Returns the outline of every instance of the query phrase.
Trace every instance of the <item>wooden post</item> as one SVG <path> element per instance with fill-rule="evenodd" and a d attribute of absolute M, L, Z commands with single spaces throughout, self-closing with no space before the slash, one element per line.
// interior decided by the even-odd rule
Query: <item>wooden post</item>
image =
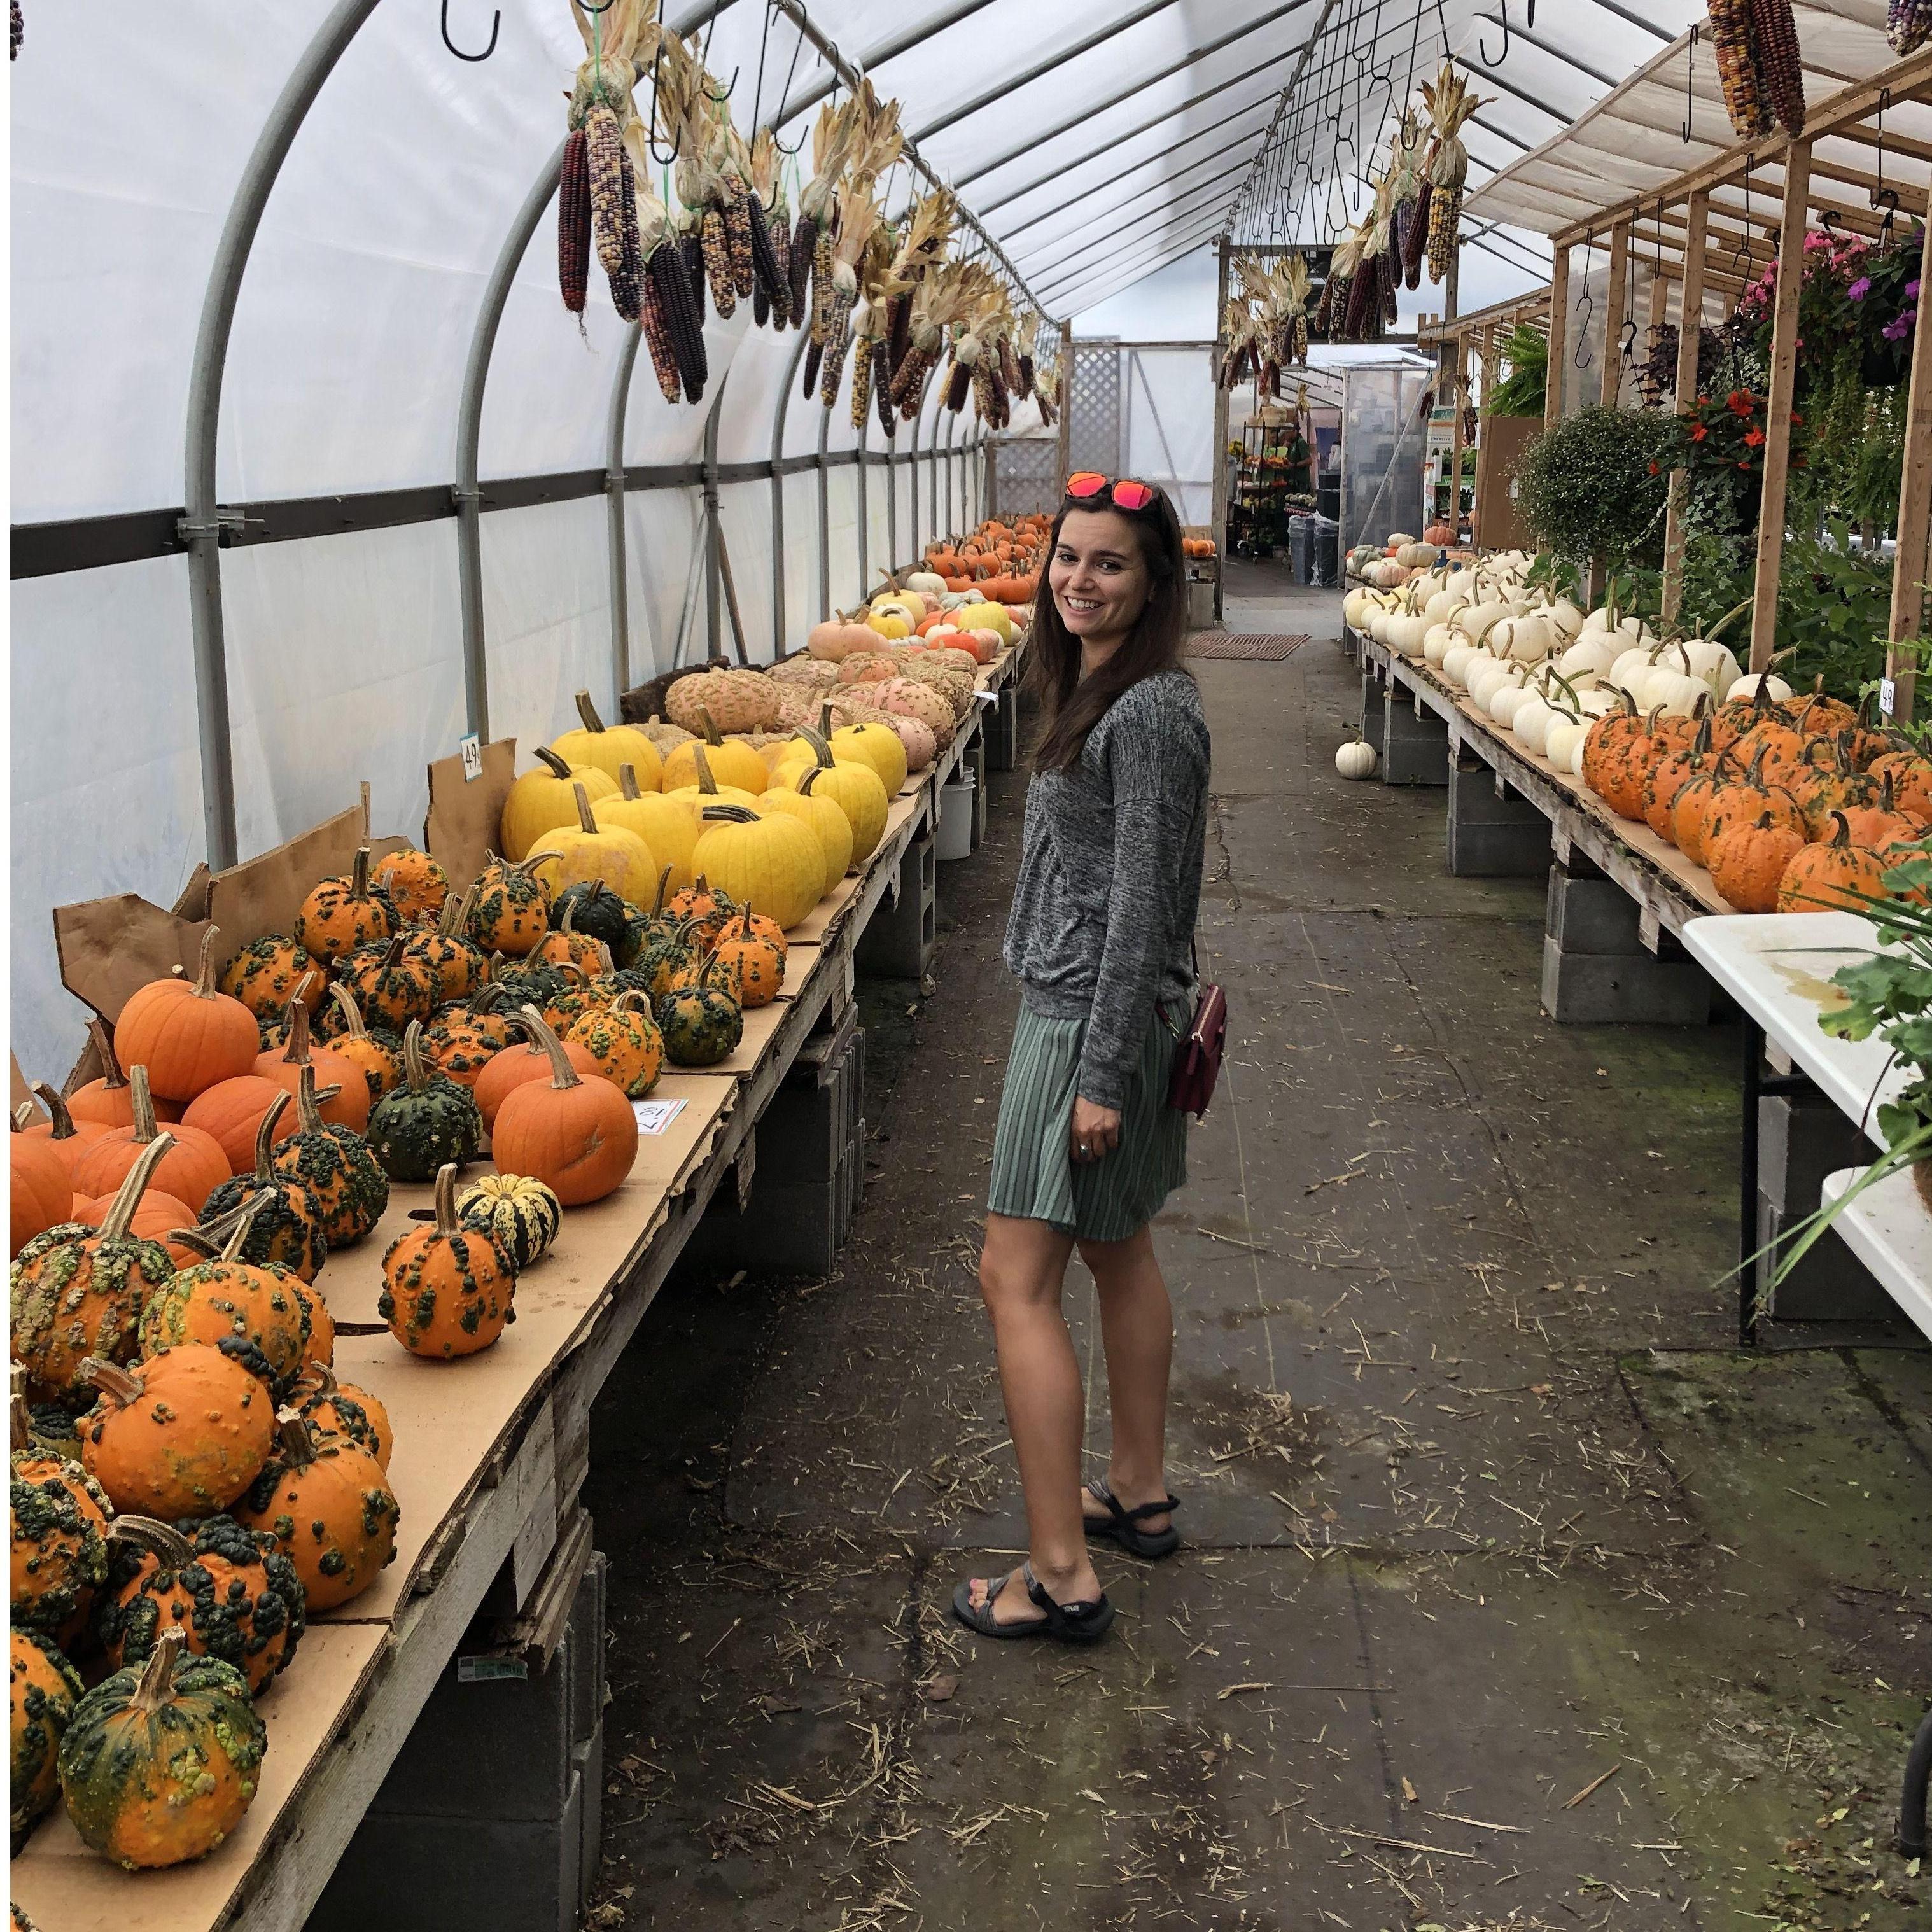
<path fill-rule="evenodd" d="M 1694 403 L 1696 391 L 1709 199 L 1708 189 L 1699 189 L 1690 195 L 1679 310 L 1679 338 L 1675 381 L 1677 414 L 1685 415 Z M 1666 622 L 1674 619 L 1681 604 L 1689 484 L 1688 470 L 1678 468 L 1670 475 L 1661 593 L 1661 616 Z"/>
<path fill-rule="evenodd" d="M 1932 223 L 1928 223 L 1922 259 L 1920 320 L 1915 333 L 1908 394 L 1908 408 L 1888 634 L 1894 646 L 1903 639 L 1924 636 L 1927 578 L 1932 576 L 1932 331 L 1924 314 L 1925 286 L 1932 268 Z M 1916 668 L 1912 656 L 1894 648 L 1887 652 L 1887 676 L 1896 682 L 1892 716 L 1906 720 L 1912 716 Z"/>
<path fill-rule="evenodd" d="M 1628 313 L 1628 266 L 1630 224 L 1626 220 L 1616 224 L 1612 230 L 1606 292 L 1605 338 L 1603 352 L 1599 401 L 1604 407 L 1615 407 L 1618 402 L 1623 366 L 1620 340 Z"/>
<path fill-rule="evenodd" d="M 1060 369 L 1060 408 L 1057 438 L 1058 494 L 1063 496 L 1070 469 L 1070 426 L 1074 389 L 1074 340 L 1071 318 L 1061 323 Z"/>
<path fill-rule="evenodd" d="M 1222 616 L 1222 590 L 1228 551 L 1228 498 L 1227 446 L 1230 426 L 1230 397 L 1222 377 L 1228 350 L 1225 333 L 1230 287 L 1230 240 L 1223 236 L 1217 244 L 1217 286 L 1215 346 L 1210 361 L 1215 384 L 1213 436 L 1212 507 L 1213 536 L 1216 545 L 1215 610 L 1217 620 Z"/>
<path fill-rule="evenodd" d="M 1496 326 L 1493 322 L 1484 324 L 1480 338 L 1481 393 L 1484 406 L 1486 406 L 1496 382 Z M 1481 416 L 1478 414 L 1478 427 L 1477 488 L 1472 490 L 1471 523 L 1471 543 L 1474 544 L 1480 509 L 1478 490 L 1484 467 L 1484 460 L 1481 446 L 1484 440 Z"/>
<path fill-rule="evenodd" d="M 1448 519 L 1453 545 L 1460 547 L 1462 529 L 1461 496 L 1461 472 L 1464 441 L 1464 408 L 1467 392 L 1467 343 L 1465 334 L 1460 328 L 1454 335 L 1449 374 L 1450 395 L 1454 409 Z"/>
<path fill-rule="evenodd" d="M 1802 268 L 1809 188 L 1810 142 L 1793 141 L 1786 150 L 1784 186 L 1772 343 L 1769 392 L 1766 404 L 1764 465 L 1754 584 L 1749 670 L 1760 673 L 1767 670 L 1775 647 L 1779 591 L 1784 542 L 1791 415 L 1793 401 Z"/>
<path fill-rule="evenodd" d="M 1568 244 L 1558 243 L 1553 250 L 1550 302 L 1549 346 L 1546 368 L 1544 426 L 1546 434 L 1561 421 L 1562 412 L 1564 374 L 1569 359 L 1568 320 L 1570 252 Z"/>

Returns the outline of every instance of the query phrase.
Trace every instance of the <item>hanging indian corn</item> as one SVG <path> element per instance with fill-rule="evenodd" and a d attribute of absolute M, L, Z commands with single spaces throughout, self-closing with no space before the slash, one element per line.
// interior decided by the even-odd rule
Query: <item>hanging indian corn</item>
<path fill-rule="evenodd" d="M 579 128 L 567 134 L 559 185 L 558 220 L 559 277 L 562 298 L 566 310 L 580 315 L 586 308 L 592 227 L 587 134 Z"/>
<path fill-rule="evenodd" d="M 1752 139 L 1768 133 L 1773 124 L 1752 49 L 1752 0 L 1709 0 L 1709 14 L 1714 54 L 1724 104 L 1734 132 L 1741 138 Z"/>
<path fill-rule="evenodd" d="M 1431 281 L 1441 282 L 1447 275 L 1456 250 L 1468 164 L 1468 153 L 1460 131 L 1482 104 L 1451 62 L 1444 62 L 1433 86 L 1424 82 L 1420 90 L 1434 128 L 1436 138 L 1426 169 L 1430 191 L 1428 218 L 1426 261 Z"/>
<path fill-rule="evenodd" d="M 1794 138 L 1802 133 L 1805 116 L 1805 98 L 1801 53 L 1791 0 L 1751 0 L 1750 10 L 1754 60 L 1762 94 L 1780 124 Z"/>
<path fill-rule="evenodd" d="M 1932 38 L 1932 0 L 1889 0 L 1887 35 L 1892 50 L 1901 57 L 1916 52 Z"/>

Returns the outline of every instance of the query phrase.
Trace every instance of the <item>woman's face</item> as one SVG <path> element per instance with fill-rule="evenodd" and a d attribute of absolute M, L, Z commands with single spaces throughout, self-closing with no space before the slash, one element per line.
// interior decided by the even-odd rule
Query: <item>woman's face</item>
<path fill-rule="evenodd" d="M 1048 572 L 1057 610 L 1069 632 L 1084 645 L 1120 640 L 1131 630 L 1148 602 L 1151 583 L 1140 544 L 1130 519 L 1111 508 L 1073 510 L 1066 514 Z"/>

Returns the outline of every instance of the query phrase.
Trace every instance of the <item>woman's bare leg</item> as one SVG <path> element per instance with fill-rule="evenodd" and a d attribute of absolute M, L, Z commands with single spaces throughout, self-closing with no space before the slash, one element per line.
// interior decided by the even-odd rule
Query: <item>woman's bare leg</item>
<path fill-rule="evenodd" d="M 1006 1412 L 1020 1470 L 1028 1518 L 1030 1556 L 1036 1577 L 1056 1602 L 1093 1600 L 1102 1593 L 1084 1544 L 1080 1499 L 1080 1460 L 1085 1420 L 1079 1367 L 1061 1306 L 1061 1288 L 1073 1240 L 1042 1222 L 988 1214 L 980 1270 L 982 1293 L 993 1322 Z M 1007 1622 L 1040 1618 L 1017 1573 L 997 1605 L 999 1621 Z M 974 1579 L 970 1600 L 983 1605 L 988 1580 Z"/>
<path fill-rule="evenodd" d="M 1108 1481 L 1116 1498 L 1129 1509 L 1168 1496 L 1164 1470 L 1165 1424 L 1172 1355 L 1173 1321 L 1171 1301 L 1154 1252 L 1150 1228 L 1126 1240 L 1114 1243 L 1081 1242 L 1078 1250 L 1096 1282 L 1113 1432 Z M 1172 1518 L 1163 1514 L 1142 1519 L 1137 1526 L 1149 1534 L 1168 1528 Z M 1096 1498 L 1084 1503 L 1087 1516 L 1104 1521 L 1111 1514 Z"/>

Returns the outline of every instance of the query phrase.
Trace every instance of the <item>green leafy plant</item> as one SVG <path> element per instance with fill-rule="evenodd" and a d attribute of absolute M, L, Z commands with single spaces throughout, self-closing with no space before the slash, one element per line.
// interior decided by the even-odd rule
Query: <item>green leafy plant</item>
<path fill-rule="evenodd" d="M 1664 412 L 1592 407 L 1567 417 L 1529 445 L 1518 469 L 1518 508 L 1540 546 L 1578 563 L 1601 556 L 1615 568 L 1636 562 L 1655 566 L 1660 562 L 1667 485 L 1665 472 L 1677 420 Z"/>
<path fill-rule="evenodd" d="M 1540 418 L 1546 408 L 1548 350 L 1547 338 L 1534 328 L 1520 322 L 1499 346 L 1498 356 L 1509 363 L 1509 374 L 1497 383 L 1485 400 L 1484 414 L 1493 417 Z"/>

